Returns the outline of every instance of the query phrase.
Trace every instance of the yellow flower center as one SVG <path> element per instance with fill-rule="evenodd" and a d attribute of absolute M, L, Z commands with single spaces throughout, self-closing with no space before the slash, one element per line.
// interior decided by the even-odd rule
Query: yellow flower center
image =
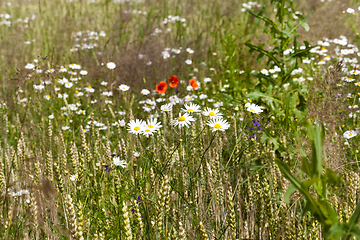
<path fill-rule="evenodd" d="M 135 131 L 139 131 L 140 129 L 139 125 L 138 127 L 137 125 L 134 129 Z"/>
<path fill-rule="evenodd" d="M 93 87 L 89 86 L 87 87 L 90 89 Z"/>
<path fill-rule="evenodd" d="M 154 128 L 154 126 L 152 125 L 147 126 L 150 128 Z"/>
<path fill-rule="evenodd" d="M 76 94 L 78 94 L 80 92 L 76 90 L 75 93 Z"/>
<path fill-rule="evenodd" d="M 220 124 L 216 124 L 215 123 L 214 128 L 219 129 L 221 129 L 221 125 Z"/>
<path fill-rule="evenodd" d="M 47 95 L 47 98 L 50 98 L 50 95 Z"/>
<path fill-rule="evenodd" d="M 145 132 L 150 132 L 150 130 L 148 129 L 146 129 Z"/>
<path fill-rule="evenodd" d="M 187 109 L 188 112 L 192 112 L 194 110 L 192 109 Z"/>
<path fill-rule="evenodd" d="M 352 78 L 347 79 L 350 81 L 352 81 Z"/>
<path fill-rule="evenodd" d="M 209 115 L 211 116 L 215 116 L 215 113 L 214 112 L 210 112 Z"/>
<path fill-rule="evenodd" d="M 163 111 L 168 111 L 168 109 L 164 109 Z"/>
<path fill-rule="evenodd" d="M 48 71 L 51 71 L 51 69 L 48 69 Z"/>
<path fill-rule="evenodd" d="M 180 116 L 178 119 L 178 121 L 185 121 L 186 120 L 184 116 Z"/>
<path fill-rule="evenodd" d="M 254 112 L 254 110 L 252 109 L 249 110 L 252 112 Z"/>
<path fill-rule="evenodd" d="M 353 136 L 351 135 L 353 134 L 349 134 L 349 137 Z"/>
<path fill-rule="evenodd" d="M 145 106 L 148 108 L 150 108 L 150 106 Z"/>

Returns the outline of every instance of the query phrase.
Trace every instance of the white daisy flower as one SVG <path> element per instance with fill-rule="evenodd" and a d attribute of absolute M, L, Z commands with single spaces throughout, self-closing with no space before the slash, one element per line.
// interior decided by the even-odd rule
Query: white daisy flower
<path fill-rule="evenodd" d="M 184 62 L 188 65 L 191 65 L 192 64 L 192 60 L 188 59 Z"/>
<path fill-rule="evenodd" d="M 44 89 L 44 85 L 40 84 L 38 85 L 34 84 L 33 86 L 35 90 L 43 90 Z"/>
<path fill-rule="evenodd" d="M 59 70 L 60 74 L 62 72 L 67 72 L 67 69 L 63 66 L 61 66 L 61 68 Z"/>
<path fill-rule="evenodd" d="M 142 95 L 146 95 L 150 94 L 150 91 L 147 89 L 142 89 L 141 93 Z"/>
<path fill-rule="evenodd" d="M 108 97 L 110 96 L 113 96 L 113 93 L 112 92 L 108 92 L 106 91 L 101 94 Z"/>
<path fill-rule="evenodd" d="M 73 84 L 72 82 L 67 82 L 69 83 L 65 83 L 64 87 L 65 85 L 65 88 L 70 88 L 74 85 Z"/>
<path fill-rule="evenodd" d="M 28 63 L 25 67 L 25 69 L 30 69 L 31 70 L 35 68 L 35 65 L 30 63 Z"/>
<path fill-rule="evenodd" d="M 249 111 L 253 113 L 258 114 L 262 112 L 263 112 L 262 107 L 254 104 L 252 103 L 246 103 L 245 106 L 247 109 L 247 111 Z"/>
<path fill-rule="evenodd" d="M 87 75 L 88 73 L 89 72 L 85 70 L 81 70 L 80 73 L 80 75 Z"/>
<path fill-rule="evenodd" d="M 79 97 L 84 95 L 83 92 L 80 92 L 76 90 L 74 95 L 75 97 Z"/>
<path fill-rule="evenodd" d="M 68 98 L 69 95 L 66 93 L 63 94 L 59 93 L 58 94 L 58 98 Z"/>
<path fill-rule="evenodd" d="M 120 157 L 114 157 L 113 160 L 113 162 L 115 166 L 119 166 L 123 168 L 125 168 L 127 163 L 126 162 L 125 160 L 120 160 Z"/>
<path fill-rule="evenodd" d="M 175 126 L 178 126 L 180 128 L 185 127 L 183 126 L 189 127 L 192 121 L 195 121 L 195 119 L 187 113 L 183 114 L 179 113 L 179 115 L 178 119 L 173 120 L 171 124 Z"/>
<path fill-rule="evenodd" d="M 180 109 L 184 112 L 191 112 L 189 113 L 196 112 L 200 112 L 201 110 L 200 111 L 200 106 L 196 104 L 190 103 L 189 105 L 187 104 L 184 105 L 185 109 Z"/>
<path fill-rule="evenodd" d="M 73 64 L 69 64 L 68 67 L 72 69 L 81 69 L 81 66 L 77 64 L 71 63 Z"/>
<path fill-rule="evenodd" d="M 344 138 L 349 139 L 358 135 L 359 132 L 355 130 L 349 130 L 347 131 L 343 134 Z"/>
<path fill-rule="evenodd" d="M 125 127 L 126 123 L 125 120 L 119 120 L 118 123 L 120 126 L 121 127 Z"/>
<path fill-rule="evenodd" d="M 189 54 L 193 54 L 194 52 L 195 51 L 190 48 L 187 48 L 186 50 Z"/>
<path fill-rule="evenodd" d="M 143 132 L 145 130 L 146 126 L 143 120 L 135 119 L 137 120 L 131 120 L 128 124 L 128 131 L 131 133 L 138 135 L 138 134 Z"/>
<path fill-rule="evenodd" d="M 76 173 L 75 175 L 72 175 L 70 176 L 70 180 L 74 182 L 75 181 L 78 179 L 78 175 Z"/>
<path fill-rule="evenodd" d="M 119 89 L 122 91 L 128 91 L 130 88 L 128 85 L 122 84 L 119 86 Z"/>
<path fill-rule="evenodd" d="M 220 113 L 219 109 L 215 109 L 207 108 L 201 113 L 205 116 L 209 116 L 212 120 L 212 118 L 221 118 L 222 113 Z"/>
<path fill-rule="evenodd" d="M 89 86 L 86 88 L 83 89 L 87 92 L 91 92 L 92 94 L 95 90 L 90 86 Z"/>
<path fill-rule="evenodd" d="M 171 111 L 173 106 L 171 103 L 169 103 L 161 106 L 161 110 L 165 112 Z"/>
<path fill-rule="evenodd" d="M 148 137 L 154 134 L 155 132 L 155 130 L 148 127 L 146 127 L 144 131 L 141 133 L 145 136 Z"/>
<path fill-rule="evenodd" d="M 116 68 L 116 64 L 112 62 L 108 62 L 110 63 L 107 63 L 106 67 L 107 65 L 107 68 L 111 69 L 111 70 Z"/>
<path fill-rule="evenodd" d="M 211 127 L 212 131 L 224 131 L 230 127 L 230 124 L 225 120 L 221 118 L 212 118 L 214 119 L 210 119 L 206 124 Z"/>
<path fill-rule="evenodd" d="M 158 122 L 156 118 L 151 118 L 147 120 L 146 125 L 147 127 L 155 132 L 161 128 L 162 126 L 160 122 Z"/>

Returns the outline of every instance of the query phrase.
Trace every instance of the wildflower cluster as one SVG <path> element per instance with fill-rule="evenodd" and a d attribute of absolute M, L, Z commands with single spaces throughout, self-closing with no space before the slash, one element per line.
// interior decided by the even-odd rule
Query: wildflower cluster
<path fill-rule="evenodd" d="M 248 139 L 256 138 L 257 140 L 257 137 L 255 137 L 256 131 L 261 131 L 261 126 L 259 122 L 255 119 L 253 119 L 252 122 L 253 122 L 253 126 L 249 128 L 249 131 L 252 132 L 252 135 L 249 136 Z M 257 129 L 255 128 L 256 126 L 257 128 Z"/>

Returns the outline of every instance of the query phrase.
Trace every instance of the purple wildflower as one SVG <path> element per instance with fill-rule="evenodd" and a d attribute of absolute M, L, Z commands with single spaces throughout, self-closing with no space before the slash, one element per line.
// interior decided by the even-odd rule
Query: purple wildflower
<path fill-rule="evenodd" d="M 110 165 L 105 165 L 105 171 L 106 171 L 110 172 L 111 168 L 110 169 Z"/>

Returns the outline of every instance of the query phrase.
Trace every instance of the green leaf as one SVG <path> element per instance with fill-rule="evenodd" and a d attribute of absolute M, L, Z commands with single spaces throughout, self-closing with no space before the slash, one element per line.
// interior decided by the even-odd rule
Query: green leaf
<path fill-rule="evenodd" d="M 309 26 L 305 23 L 306 19 L 312 14 L 312 10 L 310 13 L 301 20 L 300 21 L 300 22 L 291 29 L 290 34 L 292 34 L 298 27 L 303 26 L 304 22 L 307 26 L 308 28 L 307 30 L 305 26 L 304 27 L 307 32 L 309 30 Z"/>
<path fill-rule="evenodd" d="M 294 184 L 290 184 L 287 189 L 284 195 L 284 200 L 288 205 L 290 202 L 290 198 L 293 192 L 297 190 L 297 189 Z"/>
<path fill-rule="evenodd" d="M 281 67 L 280 62 L 269 52 L 260 47 L 253 45 L 249 43 L 245 43 L 245 45 L 251 49 L 252 51 L 256 51 L 265 55 L 271 59 L 278 67 Z"/>
<path fill-rule="evenodd" d="M 343 224 L 336 223 L 332 225 L 330 229 L 329 233 L 326 237 L 326 239 L 340 240 L 342 235 L 346 230 L 344 226 L 344 224 Z"/>
<path fill-rule="evenodd" d="M 305 173 L 310 177 L 313 175 L 310 165 L 306 157 L 304 155 L 303 158 L 301 170 Z"/>
<path fill-rule="evenodd" d="M 276 85 L 276 81 L 275 83 L 274 79 L 269 76 L 265 75 L 261 73 L 252 73 L 252 75 L 258 78 L 263 78 L 269 81 L 275 85 Z"/>
<path fill-rule="evenodd" d="M 359 202 L 354 213 L 347 224 L 347 229 L 348 227 L 347 233 L 344 239 L 345 240 L 349 240 L 351 236 L 351 231 L 355 230 L 357 228 L 356 226 L 358 223 L 360 215 L 360 202 Z"/>
<path fill-rule="evenodd" d="M 317 46 L 310 46 L 312 47 L 308 47 L 302 50 L 297 50 L 293 53 L 289 55 L 286 59 L 288 61 L 290 59 L 297 57 L 303 57 L 307 54 L 308 54 L 310 50 L 316 47 Z"/>
<path fill-rule="evenodd" d="M 270 19 L 264 16 L 258 14 L 250 10 L 247 10 L 247 12 L 256 17 L 264 21 L 268 24 L 272 26 L 272 27 L 276 32 L 276 33 L 280 34 L 280 32 L 278 28 L 277 27 L 278 24 L 274 22 Z"/>
<path fill-rule="evenodd" d="M 254 92 L 244 95 L 246 96 L 244 97 L 251 97 L 260 98 L 264 98 L 269 100 L 278 102 L 282 105 L 283 103 L 279 100 L 271 96 L 269 96 L 264 93 L 262 93 L 258 91 Z"/>
<path fill-rule="evenodd" d="M 341 177 L 335 172 L 328 168 L 326 168 L 326 173 L 325 171 L 324 177 L 327 182 L 331 184 L 338 183 L 343 183 L 343 181 Z"/>
<path fill-rule="evenodd" d="M 304 23 L 301 24 L 301 27 L 302 25 L 307 32 L 308 30 L 309 32 L 310 28 L 308 24 L 304 22 Z"/>
<path fill-rule="evenodd" d="M 304 112 L 306 109 L 306 101 L 304 97 L 300 92 L 298 96 L 299 98 L 299 103 L 296 107 L 301 111 Z"/>
<path fill-rule="evenodd" d="M 360 239 L 360 231 L 359 227 L 355 227 L 355 228 L 351 230 L 351 235 L 356 237 L 356 239 Z"/>
<path fill-rule="evenodd" d="M 308 180 L 301 183 L 302 187 L 308 191 L 311 185 L 319 181 L 321 181 L 321 179 L 319 178 L 312 178 Z"/>

